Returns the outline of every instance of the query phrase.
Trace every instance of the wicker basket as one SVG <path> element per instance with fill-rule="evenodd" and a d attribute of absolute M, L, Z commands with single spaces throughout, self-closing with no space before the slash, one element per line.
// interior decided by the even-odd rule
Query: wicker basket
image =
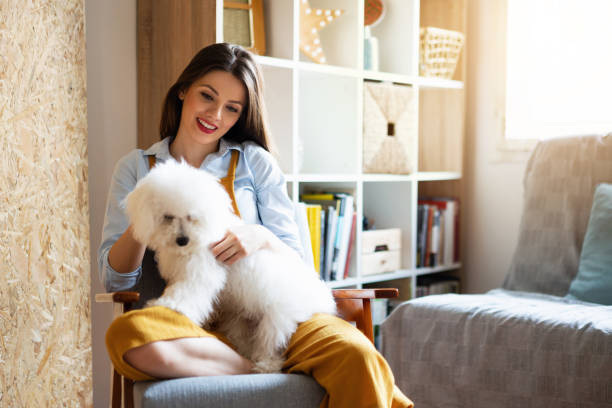
<path fill-rule="evenodd" d="M 419 67 L 421 76 L 451 79 L 455 71 L 457 63 L 464 41 L 464 34 L 459 32 L 432 27 L 422 27 L 420 30 L 420 56 Z"/>
<path fill-rule="evenodd" d="M 408 174 L 414 171 L 413 154 L 415 142 L 418 132 L 417 92 L 413 87 L 379 83 L 366 82 L 364 88 L 363 161 L 363 173 L 372 173 Z"/>

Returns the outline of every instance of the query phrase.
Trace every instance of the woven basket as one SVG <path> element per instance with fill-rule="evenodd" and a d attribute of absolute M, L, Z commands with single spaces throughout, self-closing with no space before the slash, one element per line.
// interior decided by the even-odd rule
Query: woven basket
<path fill-rule="evenodd" d="M 421 76 L 451 79 L 456 69 L 457 63 L 464 41 L 464 34 L 459 32 L 432 27 L 422 27 L 420 30 L 420 56 L 419 67 Z"/>
<path fill-rule="evenodd" d="M 408 174 L 414 171 L 413 154 L 418 129 L 417 93 L 413 87 L 379 83 L 366 82 L 364 88 L 363 161 L 363 173 L 372 173 Z"/>

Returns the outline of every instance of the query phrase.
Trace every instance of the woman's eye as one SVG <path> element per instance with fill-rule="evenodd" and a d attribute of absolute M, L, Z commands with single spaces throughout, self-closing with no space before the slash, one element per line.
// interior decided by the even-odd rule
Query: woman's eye
<path fill-rule="evenodd" d="M 203 99 L 209 100 L 213 100 L 212 96 L 204 92 L 201 93 L 201 95 L 205 98 Z"/>
<path fill-rule="evenodd" d="M 239 111 L 238 109 L 232 106 L 230 106 L 227 108 L 230 112 L 234 113 L 238 113 Z"/>
<path fill-rule="evenodd" d="M 172 222 L 174 218 L 174 216 L 167 214 L 166 213 L 163 217 L 164 221 L 167 222 Z"/>

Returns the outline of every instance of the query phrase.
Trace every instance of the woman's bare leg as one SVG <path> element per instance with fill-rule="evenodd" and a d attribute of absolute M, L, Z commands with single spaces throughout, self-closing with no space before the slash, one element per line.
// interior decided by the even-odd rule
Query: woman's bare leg
<path fill-rule="evenodd" d="M 252 363 L 237 353 L 231 348 L 216 338 L 212 337 L 201 337 L 199 338 L 183 338 L 153 342 L 128 350 L 124 355 L 124 360 L 137 369 L 155 378 L 176 378 L 198 376 L 229 375 L 234 374 L 246 374 L 252 372 Z"/>

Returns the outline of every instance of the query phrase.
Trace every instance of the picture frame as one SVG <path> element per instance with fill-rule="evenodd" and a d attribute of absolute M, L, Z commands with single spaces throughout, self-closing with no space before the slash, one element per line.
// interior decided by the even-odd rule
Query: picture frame
<path fill-rule="evenodd" d="M 266 47 L 263 8 L 263 0 L 225 0 L 223 4 L 223 37 L 225 42 L 240 45 L 252 52 L 261 55 L 265 55 Z"/>

